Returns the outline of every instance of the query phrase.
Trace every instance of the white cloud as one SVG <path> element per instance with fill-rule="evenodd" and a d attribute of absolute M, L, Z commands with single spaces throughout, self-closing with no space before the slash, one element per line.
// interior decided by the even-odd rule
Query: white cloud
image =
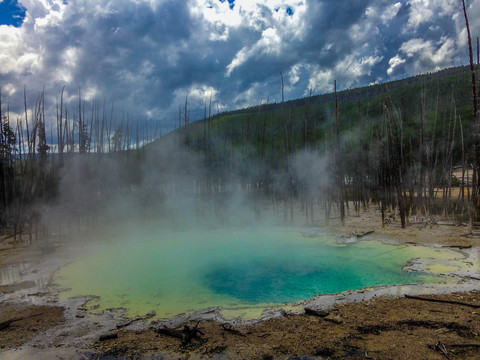
<path fill-rule="evenodd" d="M 421 25 L 429 22 L 436 18 L 444 16 L 452 16 L 461 9 L 461 2 L 454 0 L 409 0 L 410 10 L 408 24 L 407 24 L 409 28 L 417 29 Z"/>
<path fill-rule="evenodd" d="M 227 65 L 227 69 L 225 75 L 225 76 L 229 77 L 234 69 L 241 65 L 248 59 L 250 51 L 245 47 L 238 51 L 231 63 Z"/>
<path fill-rule="evenodd" d="M 300 79 L 300 70 L 301 72 L 300 66 L 301 65 L 297 64 L 293 66 L 292 67 L 288 73 L 288 75 L 289 81 L 291 85 L 295 85 Z"/>
<path fill-rule="evenodd" d="M 405 63 L 406 61 L 406 60 L 402 58 L 397 54 L 392 58 L 389 61 L 389 66 L 390 66 L 387 72 L 388 75 L 392 75 L 397 67 Z"/>
<path fill-rule="evenodd" d="M 312 89 L 315 92 L 321 92 L 319 93 L 327 92 L 331 92 L 333 88 L 332 89 L 334 78 L 333 71 L 324 69 L 324 70 L 318 69 L 311 72 L 311 75 L 308 84 L 308 89 Z"/>
<path fill-rule="evenodd" d="M 457 0 L 379 0 L 361 1 L 339 0 L 334 2 L 323 0 L 237 0 L 231 10 L 228 1 L 210 0 L 78 0 L 65 2 L 61 0 L 21 0 L 27 11 L 25 21 L 20 28 L 0 26 L 0 83 L 5 97 L 21 94 L 24 84 L 30 93 L 36 94 L 45 87 L 53 122 L 55 115 L 55 101 L 63 85 L 71 89 L 73 99 L 80 86 L 85 99 L 108 97 L 116 103 L 119 111 L 146 114 L 152 117 L 170 119 L 189 91 L 193 106 L 212 91 L 221 109 L 258 104 L 261 98 L 279 99 L 279 72 L 285 74 L 287 98 L 300 97 L 312 87 L 318 92 L 331 91 L 335 78 L 341 88 L 388 80 L 385 76 L 408 75 L 467 62 L 463 14 Z M 468 7 L 473 35 L 480 32 L 480 0 L 471 0 Z M 12 97 L 11 106 L 14 111 L 15 103 Z"/>
<path fill-rule="evenodd" d="M 381 61 L 384 58 L 379 54 L 361 57 L 358 53 L 352 53 L 344 59 L 340 61 L 332 68 L 327 70 L 318 68 L 312 72 L 313 76 L 310 77 L 308 87 L 318 92 L 329 92 L 332 88 L 334 80 L 336 80 L 340 88 L 348 88 L 354 85 L 358 78 L 370 75 L 373 67 Z"/>
<path fill-rule="evenodd" d="M 261 91 L 262 86 L 258 83 L 254 83 L 252 86 L 245 90 L 236 94 L 232 100 L 236 105 L 235 107 L 238 109 L 252 106 L 261 104 L 258 95 Z M 279 100 L 280 102 L 281 96 L 276 94 L 274 95 L 278 95 L 273 98 L 273 101 Z M 281 89 L 280 84 L 278 89 Z"/>
<path fill-rule="evenodd" d="M 222 3 L 220 1 L 210 0 L 206 1 L 202 0 L 196 0 L 197 6 L 192 8 L 192 12 L 203 17 L 207 21 L 211 23 L 216 25 L 223 24 L 229 27 L 234 26 L 239 26 L 242 22 L 242 18 L 238 10 L 233 9 L 232 11 L 229 7 L 229 3 L 226 1 Z"/>
<path fill-rule="evenodd" d="M 274 28 L 268 28 L 262 32 L 261 38 L 250 48 L 243 47 L 235 56 L 231 63 L 227 65 L 226 75 L 227 77 L 231 75 L 232 71 L 243 64 L 252 57 L 262 55 L 260 54 L 278 56 L 281 52 L 282 40 L 278 34 L 277 30 Z"/>
<path fill-rule="evenodd" d="M 269 28 L 263 31 L 261 40 L 257 44 L 261 51 L 267 54 L 279 54 L 282 40 L 279 35 L 276 28 Z"/>
<path fill-rule="evenodd" d="M 393 4 L 385 6 L 378 2 L 374 2 L 367 8 L 365 13 L 368 18 L 373 19 L 379 19 L 383 25 L 387 25 L 391 20 L 395 18 L 402 6 L 401 2 L 397 2 Z"/>
<path fill-rule="evenodd" d="M 13 84 L 9 83 L 6 83 L 2 88 L 2 92 L 7 95 L 10 96 L 11 96 L 16 93 L 17 89 L 16 88 Z"/>
<path fill-rule="evenodd" d="M 25 30 L 17 27 L 1 25 L 0 28 L 0 63 L 2 64 L 0 67 L 0 74 L 6 75 L 13 74 L 17 75 L 35 73 L 41 69 L 41 59 L 38 47 L 37 48 L 30 46 L 29 42 L 25 42 Z"/>
<path fill-rule="evenodd" d="M 382 23 L 385 24 L 386 24 L 394 18 L 398 13 L 402 5 L 400 2 L 396 2 L 398 3 L 393 4 L 385 9 L 385 10 L 381 15 Z"/>
<path fill-rule="evenodd" d="M 283 53 L 282 48 L 284 41 L 292 42 L 297 41 L 301 42 L 305 35 L 306 27 L 302 17 L 304 16 L 306 9 L 306 4 L 302 1 L 298 1 L 293 5 L 287 5 L 282 1 L 276 1 L 268 0 L 261 3 L 253 1 L 238 2 L 233 11 L 237 11 L 241 19 L 242 26 L 255 30 L 261 34 L 257 41 L 249 46 L 243 46 L 235 55 L 231 62 L 227 65 L 225 74 L 227 77 L 231 75 L 232 71 L 239 67 L 253 57 L 262 55 L 279 56 Z M 287 12 L 288 7 L 294 12 L 291 16 Z"/>
<path fill-rule="evenodd" d="M 187 92 L 189 100 L 197 101 L 199 103 L 203 103 L 209 100 L 211 96 L 213 102 L 215 99 L 217 94 L 217 90 L 213 87 L 206 84 L 194 84 L 187 89 L 177 92 L 179 97 L 184 98 Z"/>
<path fill-rule="evenodd" d="M 443 37 L 441 39 L 435 42 L 431 40 L 426 40 L 419 38 L 410 39 L 401 45 L 400 49 L 399 49 L 403 56 L 398 54 L 389 60 L 390 68 L 386 71 L 390 76 L 394 73 L 396 68 L 402 68 L 410 73 L 421 73 L 431 71 L 439 70 L 450 65 L 451 62 L 455 57 L 457 49 L 453 38 Z"/>
<path fill-rule="evenodd" d="M 412 58 L 428 58 L 432 60 L 435 64 L 440 64 L 444 62 L 448 62 L 451 56 L 453 56 L 455 48 L 453 39 L 444 37 L 442 37 L 439 41 L 435 43 L 430 40 L 416 39 L 412 39 L 402 44 L 400 49 L 407 57 Z"/>

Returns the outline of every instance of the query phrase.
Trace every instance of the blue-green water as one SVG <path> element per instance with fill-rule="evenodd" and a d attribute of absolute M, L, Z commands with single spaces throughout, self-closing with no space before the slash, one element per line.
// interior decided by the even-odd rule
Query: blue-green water
<path fill-rule="evenodd" d="M 298 231 L 252 229 L 187 232 L 152 235 L 139 239 L 125 239 L 96 246 L 94 251 L 63 268 L 60 272 L 58 280 L 62 286 L 69 289 L 63 296 L 97 295 L 99 308 L 124 307 L 133 315 L 155 310 L 160 317 L 168 317 L 184 312 L 216 306 L 221 306 L 227 309 L 252 308 L 268 304 L 291 303 L 320 294 L 333 293 L 370 286 L 396 284 L 412 284 L 432 280 L 432 276 L 424 273 L 403 271 L 401 267 L 410 259 L 420 257 L 433 257 L 435 250 L 423 247 L 387 245 L 379 242 L 366 241 L 345 245 L 337 245 L 333 237 L 306 238 Z"/>

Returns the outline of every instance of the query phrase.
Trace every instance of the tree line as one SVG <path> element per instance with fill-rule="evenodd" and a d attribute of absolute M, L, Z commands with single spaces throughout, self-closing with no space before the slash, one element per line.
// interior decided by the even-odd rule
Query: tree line
<path fill-rule="evenodd" d="M 381 210 L 381 221 L 384 227 L 394 213 L 404 228 L 414 217 L 428 219 L 437 214 L 460 223 L 469 220 L 472 229 L 478 213 L 478 177 L 475 113 L 471 103 L 471 70 L 461 66 L 437 77 L 433 73 L 399 85 L 383 84 L 374 93 L 370 87 L 355 89 L 355 96 L 337 93 L 335 83 L 327 101 L 311 95 L 297 101 L 284 102 L 283 75 L 279 75 L 279 88 L 282 94 L 280 106 L 264 104 L 243 111 L 213 115 L 211 98 L 205 100 L 203 121 L 189 122 L 188 95 L 179 110 L 177 130 L 160 137 L 158 129 L 114 111 L 114 104 L 83 100 L 79 90 L 77 106 L 72 110 L 64 104 L 64 88 L 60 91 L 56 106 L 56 122 L 49 128 L 46 124 L 44 91 L 39 94 L 32 108 L 28 108 L 26 90 L 24 94 L 24 114 L 12 121 L 8 107 L 0 102 L 0 227 L 13 235 L 27 233 L 31 242 L 40 232 L 49 233 L 44 220 L 55 206 L 63 210 L 54 214 L 60 218 L 67 214 L 79 224 L 105 220 L 106 205 L 115 195 L 136 203 L 136 214 L 128 213 L 128 217 L 144 219 L 167 218 L 177 222 L 189 212 L 199 222 L 208 215 L 226 224 L 232 216 L 231 204 L 241 194 L 242 206 L 251 210 L 251 219 L 272 216 L 283 224 L 298 221 L 329 224 L 331 219 L 338 216 L 343 224 L 346 215 L 359 212 L 374 204 Z M 183 208 L 179 204 L 188 197 L 190 206 Z"/>
<path fill-rule="evenodd" d="M 23 116 L 18 114 L 12 119 L 8 103 L 2 102 L 3 98 L 0 89 L 0 228 L 4 234 L 13 235 L 15 244 L 18 235 L 27 233 L 29 243 L 35 238 L 48 235 L 48 231 L 41 221 L 48 209 L 57 202 L 60 183 L 67 164 L 77 157 L 89 158 L 88 166 L 84 169 L 87 175 L 99 162 L 102 156 L 130 152 L 134 149 L 139 151 L 143 144 L 160 137 L 161 131 L 157 122 L 152 125 L 132 119 L 129 115 L 124 113 L 120 116 L 115 116 L 113 103 L 107 106 L 106 100 L 101 103 L 96 101 L 88 102 L 83 99 L 79 89 L 77 107 L 72 110 L 67 107 L 64 101 L 64 88 L 62 88 L 56 104 L 55 123 L 51 124 L 47 121 L 45 111 L 45 91 L 39 92 L 32 107 L 28 105 L 27 92 L 24 88 L 23 101 L 24 107 Z"/>

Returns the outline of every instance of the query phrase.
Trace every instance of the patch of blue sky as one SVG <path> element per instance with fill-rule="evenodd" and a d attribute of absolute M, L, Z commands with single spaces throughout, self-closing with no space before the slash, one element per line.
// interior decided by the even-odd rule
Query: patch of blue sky
<path fill-rule="evenodd" d="M 26 13 L 26 8 L 19 4 L 17 0 L 0 0 L 0 25 L 8 25 L 12 26 L 17 27 L 21 26 L 25 17 Z"/>
<path fill-rule="evenodd" d="M 286 11 L 287 15 L 292 16 L 294 14 L 294 10 L 290 7 L 287 7 L 285 11 Z M 281 8 L 280 7 L 276 7 L 275 9 L 274 7 L 275 12 L 277 12 L 278 13 Z"/>
<path fill-rule="evenodd" d="M 228 0 L 229 5 L 230 9 L 233 9 L 235 5 L 235 0 Z M 227 0 L 218 0 L 222 3 L 223 3 Z"/>

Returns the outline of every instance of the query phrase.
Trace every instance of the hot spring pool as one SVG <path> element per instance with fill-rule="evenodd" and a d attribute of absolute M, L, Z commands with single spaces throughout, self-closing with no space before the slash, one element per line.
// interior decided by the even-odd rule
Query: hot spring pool
<path fill-rule="evenodd" d="M 261 311 L 265 306 L 296 302 L 320 294 L 334 293 L 371 286 L 397 284 L 413 284 L 438 281 L 434 274 L 427 272 L 412 272 L 401 269 L 412 258 L 454 258 L 459 253 L 417 246 L 394 246 L 375 241 L 364 241 L 343 245 L 337 244 L 332 236 L 309 238 L 294 230 L 226 230 L 165 233 L 140 239 L 124 239 L 98 245 L 86 255 L 61 269 L 57 279 L 62 288 L 68 289 L 62 293 L 62 298 L 87 295 L 99 296 L 95 301 L 100 309 L 124 307 L 131 316 L 143 314 L 154 310 L 158 316 L 164 318 L 195 310 L 221 306 L 227 313 L 247 309 Z"/>

